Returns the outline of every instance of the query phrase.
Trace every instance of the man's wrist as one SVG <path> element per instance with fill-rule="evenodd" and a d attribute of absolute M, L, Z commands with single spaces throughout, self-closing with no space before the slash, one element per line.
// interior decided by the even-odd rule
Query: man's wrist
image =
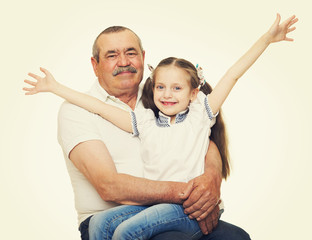
<path fill-rule="evenodd" d="M 185 195 L 185 191 L 187 187 L 187 183 L 179 182 L 174 182 L 170 183 L 170 189 L 167 194 L 168 200 L 171 203 L 182 204 L 185 199 L 187 196 Z"/>

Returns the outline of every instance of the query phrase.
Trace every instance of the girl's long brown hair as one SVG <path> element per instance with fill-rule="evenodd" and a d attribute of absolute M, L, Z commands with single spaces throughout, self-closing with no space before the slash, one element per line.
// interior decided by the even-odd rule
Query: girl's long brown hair
<path fill-rule="evenodd" d="M 200 81 L 197 74 L 197 70 L 193 64 L 188 61 L 184 59 L 169 57 L 170 58 L 163 59 L 158 65 L 153 72 L 151 77 L 149 77 L 146 81 L 143 89 L 142 100 L 144 107 L 152 109 L 156 117 L 160 116 L 159 115 L 159 110 L 156 106 L 153 99 L 154 80 L 157 75 L 157 70 L 161 67 L 172 65 L 176 67 L 180 68 L 184 70 L 189 74 L 191 78 L 190 83 L 192 88 L 194 89 L 198 87 L 200 83 Z M 218 115 L 216 118 L 216 122 L 211 130 L 210 140 L 214 142 L 217 146 L 219 150 L 221 156 L 222 162 L 222 175 L 225 180 L 230 174 L 230 164 L 228 148 L 228 142 L 226 130 L 224 121 L 222 115 L 221 108 Z M 202 86 L 200 87 L 200 91 L 204 92 L 206 95 L 212 92 L 212 88 L 207 82 Z"/>

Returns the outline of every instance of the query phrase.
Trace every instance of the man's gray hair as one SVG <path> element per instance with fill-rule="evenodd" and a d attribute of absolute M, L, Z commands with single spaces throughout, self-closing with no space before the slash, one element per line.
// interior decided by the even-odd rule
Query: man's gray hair
<path fill-rule="evenodd" d="M 98 35 L 94 42 L 92 50 L 92 54 L 94 58 L 95 58 L 98 63 L 99 61 L 99 53 L 100 51 L 97 44 L 97 41 L 100 36 L 104 34 L 115 33 L 121 32 L 126 30 L 130 31 L 137 37 L 139 45 L 141 52 L 143 52 L 143 49 L 141 40 L 135 32 L 134 32 L 130 29 L 126 27 L 122 26 L 112 26 L 107 28 Z"/>

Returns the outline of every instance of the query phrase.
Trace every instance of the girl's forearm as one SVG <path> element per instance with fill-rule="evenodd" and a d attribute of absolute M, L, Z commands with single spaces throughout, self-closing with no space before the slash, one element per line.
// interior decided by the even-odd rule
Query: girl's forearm
<path fill-rule="evenodd" d="M 250 68 L 266 49 L 270 44 L 270 37 L 269 33 L 265 33 L 265 34 L 261 36 L 245 54 L 229 69 L 217 84 L 212 92 L 209 97 L 209 102 L 213 112 L 216 113 L 220 108 L 239 78 Z"/>
<path fill-rule="evenodd" d="M 270 42 L 270 36 L 267 32 L 265 34 L 261 36 L 247 52 L 229 69 L 227 73 L 234 81 L 234 82 L 233 86 L 237 80 L 250 68 L 266 49 L 269 46 Z"/>
<path fill-rule="evenodd" d="M 89 95 L 76 91 L 61 84 L 57 82 L 51 90 L 51 92 L 63 98 L 69 102 L 85 109 L 93 113 L 98 114 L 105 119 L 111 122 L 115 125 L 123 130 L 128 132 L 132 132 L 131 118 L 129 112 L 116 107 L 105 103 L 98 99 Z"/>

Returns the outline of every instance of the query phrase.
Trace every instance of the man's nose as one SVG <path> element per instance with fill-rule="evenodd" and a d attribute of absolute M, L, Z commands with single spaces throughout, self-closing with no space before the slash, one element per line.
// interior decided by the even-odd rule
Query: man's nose
<path fill-rule="evenodd" d="M 125 54 L 120 54 L 118 58 L 118 66 L 129 66 L 130 64 L 130 62 L 128 58 Z"/>

